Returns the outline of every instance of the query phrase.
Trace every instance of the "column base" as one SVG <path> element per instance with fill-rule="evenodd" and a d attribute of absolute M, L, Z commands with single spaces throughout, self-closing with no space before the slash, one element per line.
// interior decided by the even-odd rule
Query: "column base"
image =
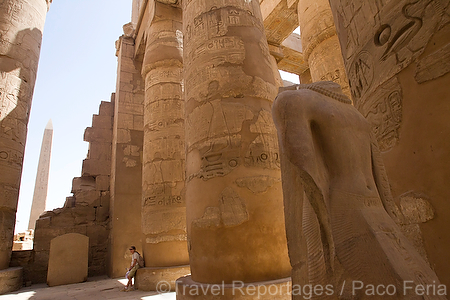
<path fill-rule="evenodd" d="M 183 265 L 185 266 L 180 266 L 161 268 L 149 268 L 151 267 L 139 268 L 137 271 L 135 279 L 135 286 L 138 290 L 147 291 L 170 292 L 175 291 L 175 281 L 179 278 L 188 274 L 190 274 L 190 265 Z"/>
<path fill-rule="evenodd" d="M 3 269 L 5 270 L 0 270 L 0 295 L 19 290 L 21 287 L 22 289 L 23 281 L 23 268 L 21 267 L 12 267 L 14 268 Z"/>
<path fill-rule="evenodd" d="M 283 300 L 291 300 L 291 286 L 292 288 L 291 278 L 286 278 L 277 280 L 251 283 L 245 283 L 241 281 L 235 281 L 231 284 L 211 284 L 199 283 L 192 280 L 191 275 L 177 279 L 176 284 L 177 300 L 189 300 L 198 299 L 207 300 L 211 299 L 218 300 L 229 300 L 227 299 L 240 300 L 256 299 L 263 300 L 272 300 L 276 299 Z"/>

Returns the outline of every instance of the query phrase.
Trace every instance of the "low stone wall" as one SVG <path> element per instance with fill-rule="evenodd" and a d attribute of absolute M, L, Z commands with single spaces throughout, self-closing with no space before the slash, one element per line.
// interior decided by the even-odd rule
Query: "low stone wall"
<path fill-rule="evenodd" d="M 10 268 L 18 267 L 22 267 L 23 269 L 23 281 L 24 285 L 30 285 L 31 283 L 31 267 L 33 263 L 34 259 L 34 251 L 32 250 L 20 250 L 16 251 L 13 251 L 10 263 Z"/>

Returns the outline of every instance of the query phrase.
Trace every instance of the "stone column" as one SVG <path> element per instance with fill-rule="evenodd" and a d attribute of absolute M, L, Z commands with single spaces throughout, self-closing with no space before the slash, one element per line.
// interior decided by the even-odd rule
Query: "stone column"
<path fill-rule="evenodd" d="M 182 84 L 183 56 L 182 14 L 181 8 L 154 1 L 149 1 L 147 9 L 154 14 L 148 23 L 146 32 L 147 36 L 142 73 L 145 80 L 144 125 L 142 200 L 142 229 L 144 236 L 144 247 L 145 269 L 140 269 L 137 278 L 137 287 L 141 290 L 155 290 L 157 284 L 162 278 L 167 281 L 171 281 L 174 289 L 175 280 L 179 277 L 190 273 L 186 233 L 186 208 L 184 191 L 185 185 L 185 145 L 184 104 Z"/>
<path fill-rule="evenodd" d="M 53 130 L 52 122 L 50 119 L 44 131 L 44 133 L 38 165 L 34 192 L 28 228 L 34 230 L 36 221 L 39 217 L 45 210 L 46 205 L 48 186 L 48 182 L 50 165 L 51 151 L 52 146 Z"/>
<path fill-rule="evenodd" d="M 0 27 L 2 33 L 0 39 L 0 172 L 0 270 L 8 268 L 11 254 L 19 189 L 21 176 L 29 113 L 36 76 L 43 30 L 46 14 L 51 0 L 6 0 L 0 2 Z"/>
<path fill-rule="evenodd" d="M 190 299 L 189 289 L 198 284 L 230 283 L 234 281 L 267 283 L 267 281 L 289 277 L 291 268 L 288 260 L 285 234 L 277 136 L 271 116 L 271 104 L 278 93 L 258 0 L 217 0 L 211 1 L 193 0 L 183 2 L 184 53 L 186 112 L 186 194 L 188 241 L 192 276 L 177 280 L 179 290 L 178 299 Z M 228 298 L 228 287 L 224 287 L 223 297 Z M 215 296 L 209 292 L 205 299 Z"/>
<path fill-rule="evenodd" d="M 341 85 L 343 91 L 347 96 L 351 96 L 341 50 L 334 23 L 332 12 L 329 4 L 327 0 L 299 0 L 298 5 L 298 14 L 304 58 L 309 64 L 312 82 L 321 81 L 333 81 Z"/>

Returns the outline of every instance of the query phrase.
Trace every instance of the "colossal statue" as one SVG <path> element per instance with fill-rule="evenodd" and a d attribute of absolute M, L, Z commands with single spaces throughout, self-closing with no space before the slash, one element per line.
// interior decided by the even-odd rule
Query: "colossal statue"
<path fill-rule="evenodd" d="M 440 284 L 438 278 L 401 232 L 397 224 L 401 224 L 403 217 L 392 198 L 387 177 L 377 144 L 369 124 L 342 92 L 338 84 L 331 82 L 318 82 L 307 85 L 298 85 L 281 90 L 273 106 L 273 116 L 278 131 L 281 159 L 286 225 L 289 253 L 293 270 L 293 295 L 296 300 L 295 286 L 309 284 L 313 286 L 333 287 L 328 294 L 326 289 L 314 293 L 312 298 L 341 299 L 384 299 L 388 295 L 395 299 L 445 299 L 446 288 Z M 431 286 L 426 294 L 422 294 L 422 287 Z M 305 296 L 297 294 L 300 300 Z M 373 291 L 372 287 L 382 287 Z"/>

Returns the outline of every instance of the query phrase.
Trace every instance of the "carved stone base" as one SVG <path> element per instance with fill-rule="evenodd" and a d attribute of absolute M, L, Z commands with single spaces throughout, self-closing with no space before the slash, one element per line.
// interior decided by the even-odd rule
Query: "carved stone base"
<path fill-rule="evenodd" d="M 13 267 L 15 268 L 10 268 L 2 270 L 0 270 L 0 295 L 19 290 L 22 287 L 23 283 L 23 268 L 21 267 Z"/>
<path fill-rule="evenodd" d="M 138 290 L 147 291 L 170 292 L 175 291 L 175 281 L 179 278 L 188 274 L 190 274 L 190 265 L 181 266 L 162 268 L 138 268 L 135 279 L 135 286 Z"/>
<path fill-rule="evenodd" d="M 177 300 L 189 300 L 198 299 L 207 300 L 211 299 L 218 300 L 226 300 L 230 299 L 237 300 L 255 299 L 266 300 L 271 300 L 275 299 L 280 300 L 291 300 L 291 278 L 287 278 L 271 281 L 249 283 L 245 283 L 241 281 L 236 281 L 231 284 L 209 284 L 199 283 L 192 280 L 191 275 L 177 279 L 176 284 Z"/>

